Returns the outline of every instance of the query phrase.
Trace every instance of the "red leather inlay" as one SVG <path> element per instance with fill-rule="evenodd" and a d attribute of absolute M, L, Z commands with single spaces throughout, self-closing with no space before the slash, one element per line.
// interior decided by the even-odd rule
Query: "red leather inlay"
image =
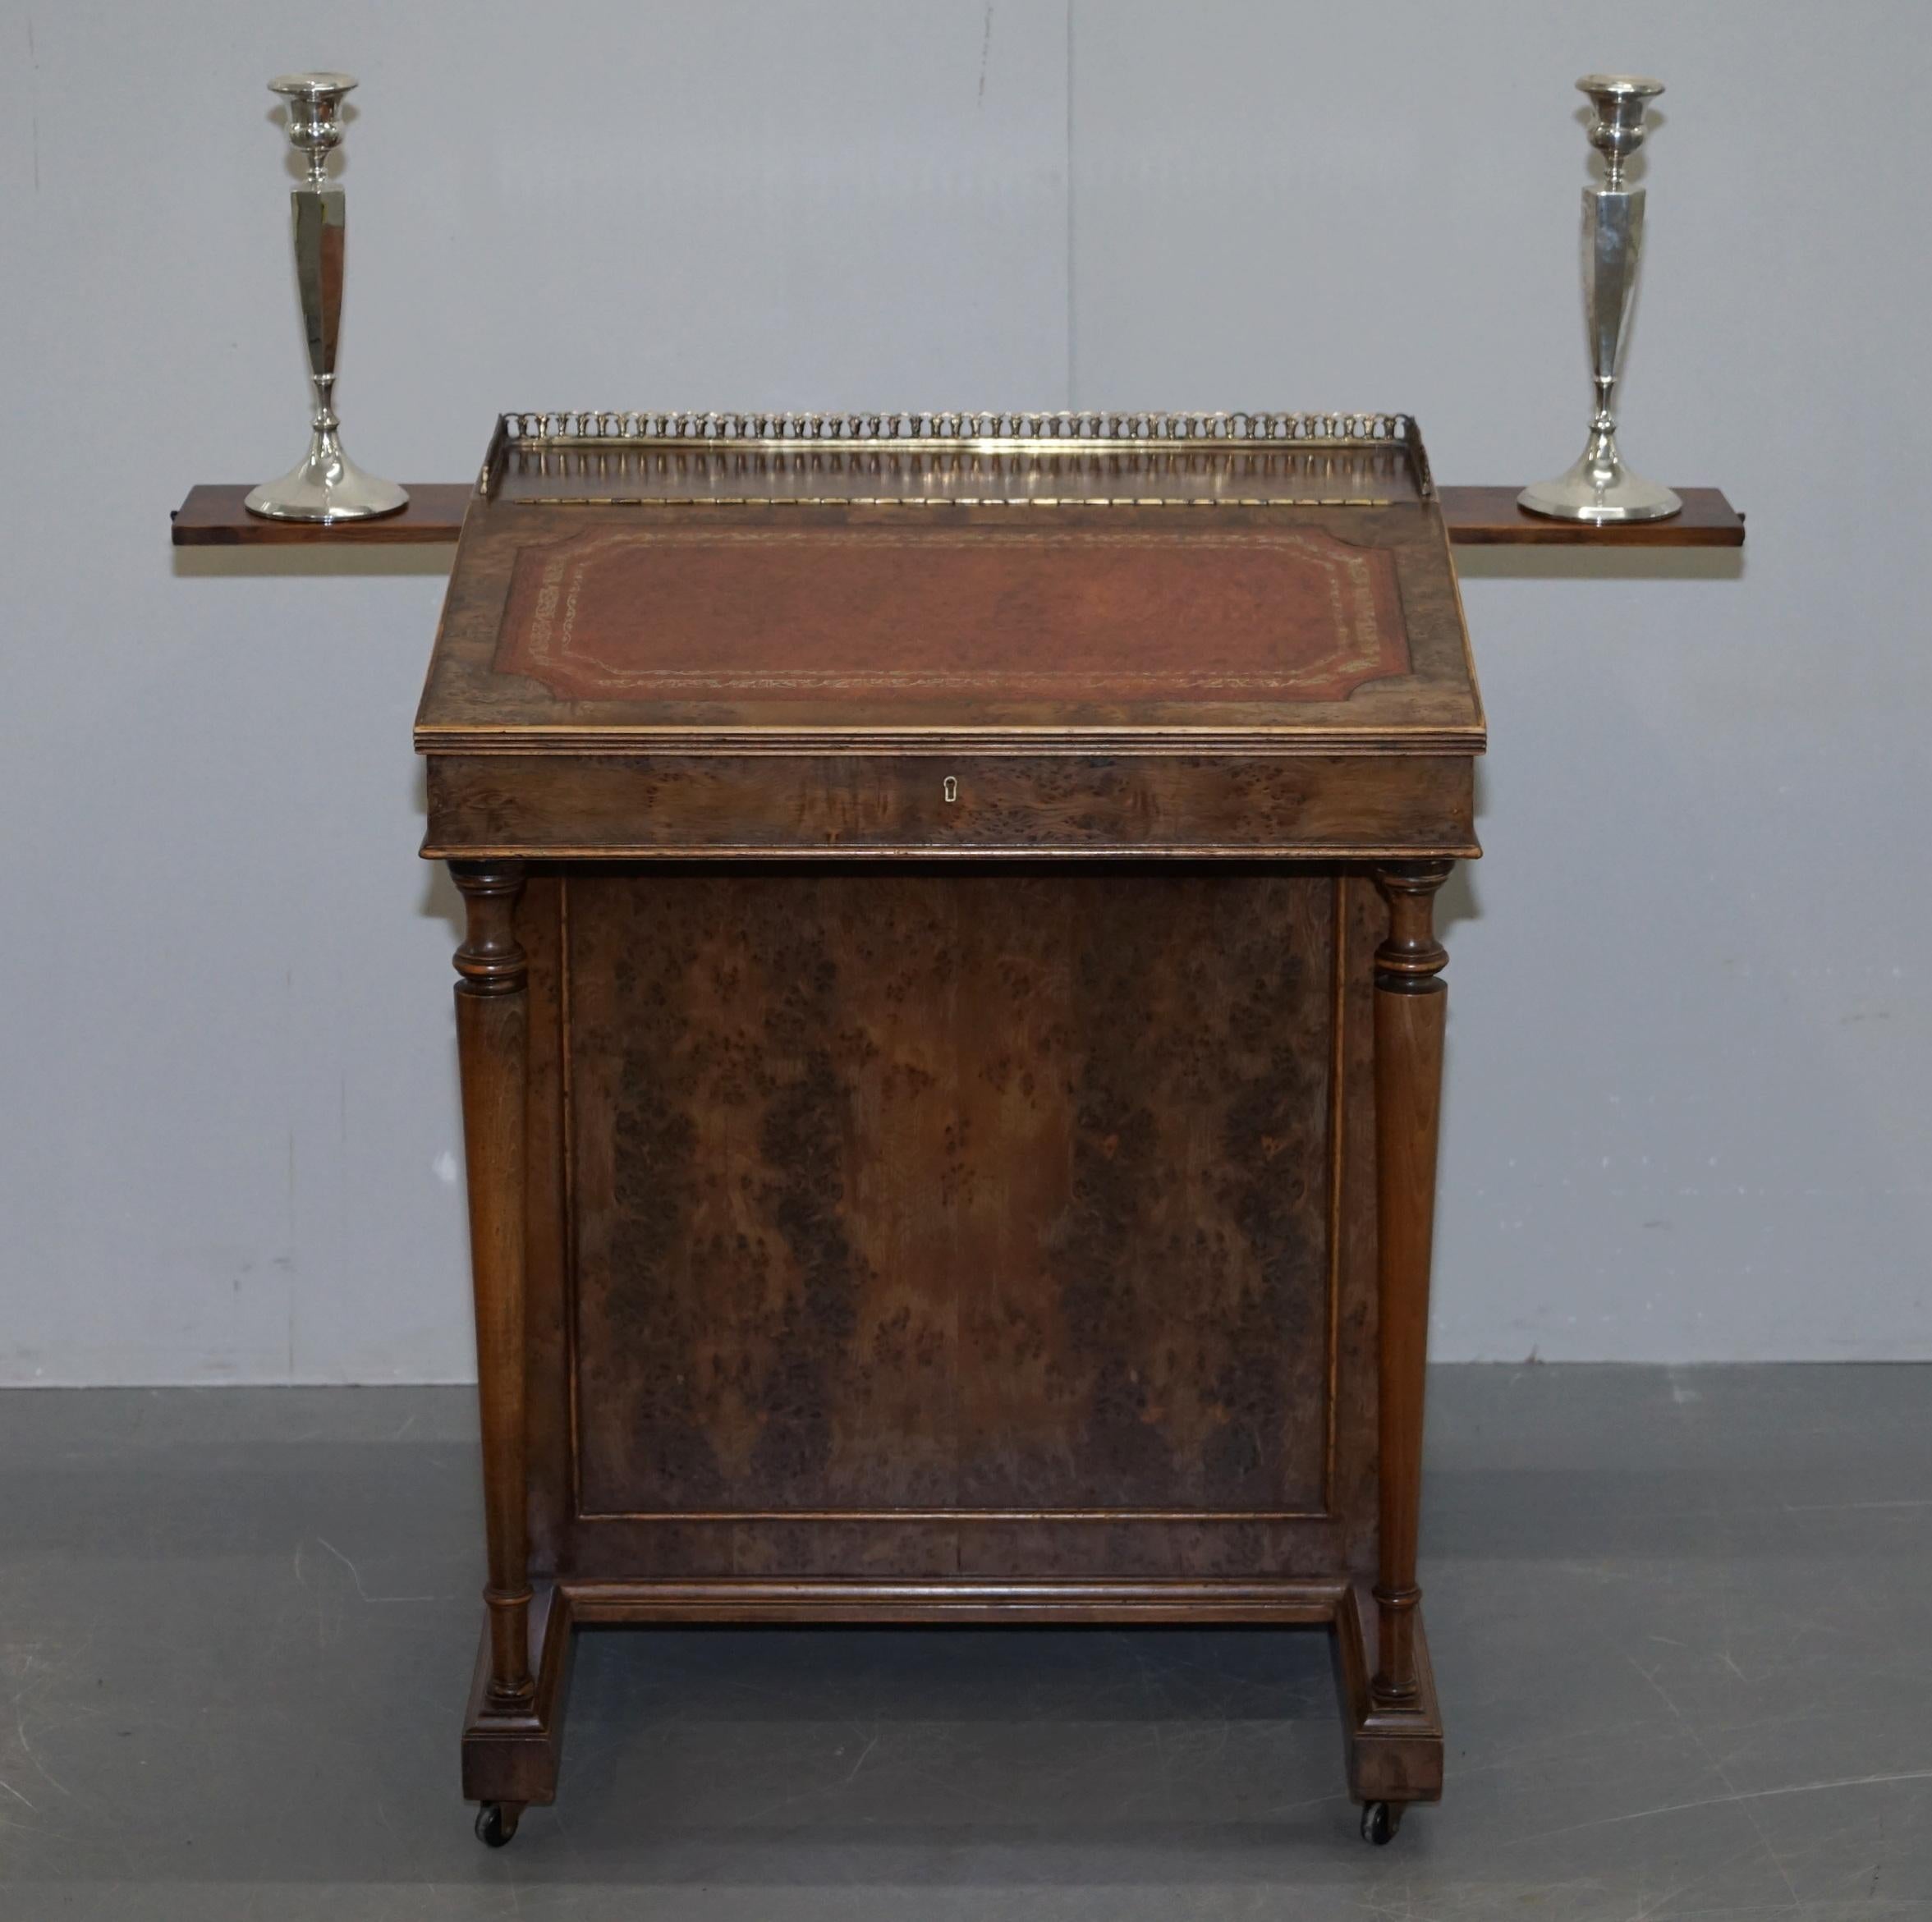
<path fill-rule="evenodd" d="M 528 547 L 517 557 L 495 663 L 498 672 L 530 676 L 564 699 L 635 701 L 964 695 L 1016 701 L 1337 700 L 1369 680 L 1407 672 L 1410 665 L 1391 556 L 1306 528 L 1172 529 L 820 526 L 704 528 L 599 527 L 568 540 Z"/>

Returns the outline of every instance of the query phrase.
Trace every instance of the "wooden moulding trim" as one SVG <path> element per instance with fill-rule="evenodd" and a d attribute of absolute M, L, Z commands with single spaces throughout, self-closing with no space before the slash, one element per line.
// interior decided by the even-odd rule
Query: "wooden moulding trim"
<path fill-rule="evenodd" d="M 530 1700 L 514 1709 L 498 1708 L 489 1699 L 492 1643 L 485 1626 L 469 1702 L 461 1750 L 462 1792 L 467 1800 L 522 1805 L 550 1803 L 554 1800 L 573 1649 L 573 1622 L 569 1602 L 547 1580 L 534 1582 L 530 1627 L 530 1666 L 535 1686 Z"/>
<path fill-rule="evenodd" d="M 1442 1732 L 1432 1667 L 1418 1617 L 1414 1652 L 1418 1686 L 1415 1705 L 1396 1709 L 1378 1707 L 1370 1694 L 1371 1649 L 1375 1631 L 1374 1603 L 1361 1588 L 1351 1585 L 1338 1603 L 1334 1619 L 1342 1703 L 1358 1736 L 1441 1741 Z"/>
<path fill-rule="evenodd" d="M 1326 1222 L 1328 1241 L 1325 1264 L 1327 1365 L 1322 1508 L 1330 1516 L 1337 1511 L 1341 1374 L 1342 1310 L 1345 1283 L 1345 1208 L 1347 1172 L 1347 1078 L 1351 973 L 1349 966 L 1349 888 L 1345 869 L 1336 874 L 1329 891 L 1331 929 L 1329 996 L 1332 1039 L 1329 1061 Z"/>
<path fill-rule="evenodd" d="M 1420 859 L 1477 860 L 1483 851 L 1475 842 L 1396 843 L 1371 846 L 1320 843 L 1140 844 L 1099 847 L 1069 845 L 1011 845 L 940 846 L 925 842 L 890 846 L 838 843 L 810 846 L 716 843 L 688 846 L 615 843 L 592 845 L 446 844 L 430 837 L 420 848 L 421 859 L 434 860 L 512 858 L 536 860 L 659 861 L 874 861 L 883 860 L 1106 861 L 1196 860 L 1200 860 L 1362 861 Z"/>
<path fill-rule="evenodd" d="M 1369 1649 L 1374 1630 L 1374 1603 L 1359 1587 L 1343 1598 L 1334 1617 L 1332 1646 L 1345 1736 L 1344 1751 L 1350 1792 L 1356 1801 L 1433 1802 L 1441 1799 L 1443 1773 L 1443 1738 L 1426 1643 L 1419 1617 L 1416 1622 L 1415 1660 L 1418 1686 L 1415 1703 L 1401 1709 L 1379 1708 L 1370 1695 Z"/>
<path fill-rule="evenodd" d="M 424 755 L 566 756 L 875 755 L 1175 757 L 1237 755 L 1248 759 L 1364 755 L 1469 755 L 1485 751 L 1486 732 L 1480 725 L 1460 728 L 1367 727 L 1356 733 L 1288 729 L 1239 733 L 1163 728 L 1157 736 L 1111 731 L 1078 733 L 1059 728 L 982 733 L 967 727 L 908 730 L 765 732 L 750 730 L 702 732 L 672 728 L 589 729 L 535 726 L 500 728 L 417 727 L 413 736 L 415 750 Z"/>
<path fill-rule="evenodd" d="M 1347 1603 L 1351 1586 L 1346 1578 L 1250 1581 L 989 1578 L 946 1579 L 744 1577 L 710 1580 L 563 1580 L 559 1586 L 575 1623 L 810 1620 L 860 1622 L 959 1620 L 1129 1622 L 1177 1620 L 1322 1625 L 1333 1622 Z"/>
<path fill-rule="evenodd" d="M 948 1507 L 675 1510 L 580 1511 L 571 1518 L 576 1525 L 654 1524 L 693 1526 L 745 1524 L 804 1525 L 850 1522 L 871 1527 L 902 1524 L 1026 1525 L 1068 1523 L 1253 1525 L 1333 1522 L 1340 1520 L 1326 1507 L 1243 1509 L 1099 1507 L 1036 1508 Z"/>
<path fill-rule="evenodd" d="M 525 1736 L 544 1730 L 553 1720 L 555 1704 L 565 1678 L 564 1657 L 572 1624 L 572 1609 L 562 1589 L 545 1580 L 533 1580 L 529 1614 L 529 1666 L 536 1686 L 529 1700 L 514 1708 L 498 1708 L 489 1699 L 490 1641 L 487 1626 L 484 1632 L 471 1689 L 467 1720 L 470 1727 L 506 1736 Z"/>

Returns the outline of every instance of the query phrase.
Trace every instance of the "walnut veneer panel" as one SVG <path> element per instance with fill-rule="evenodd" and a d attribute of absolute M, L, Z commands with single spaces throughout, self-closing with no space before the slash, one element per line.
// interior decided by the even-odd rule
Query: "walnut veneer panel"
<path fill-rule="evenodd" d="M 1329 1505 L 1337 1296 L 1332 1222 L 1342 1199 L 1335 1127 L 1341 883 L 1333 874 L 681 873 L 567 879 L 577 1504 L 582 1517 L 980 1517 L 1019 1525 L 1083 1516 L 1102 1547 L 1110 1510 L 1175 1520 L 1319 1517 Z M 947 1572 L 959 1566 L 953 1530 L 929 1526 L 910 1537 Z"/>
<path fill-rule="evenodd" d="M 1067 855 L 1095 857 L 1228 853 L 1317 855 L 1392 851 L 1475 854 L 1473 775 L 1467 756 L 1392 755 L 999 755 L 933 749 L 921 754 L 563 755 L 437 755 L 429 763 L 430 853 L 447 857 L 508 854 L 701 857 L 729 853 L 767 856 Z"/>

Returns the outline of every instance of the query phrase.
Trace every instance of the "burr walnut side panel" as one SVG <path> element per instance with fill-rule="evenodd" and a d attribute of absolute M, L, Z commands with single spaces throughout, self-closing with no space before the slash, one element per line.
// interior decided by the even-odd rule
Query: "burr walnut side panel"
<path fill-rule="evenodd" d="M 1039 1526 L 1092 1530 L 1081 1566 L 1128 1566 L 1137 1553 L 1105 1546 L 1127 1532 L 1197 1528 L 1298 1540 L 1332 1507 L 1336 1335 L 1351 1350 L 1357 1331 L 1336 1309 L 1332 1224 L 1346 1207 L 1333 1137 L 1338 1009 L 1347 999 L 1333 872 L 680 869 L 573 871 L 562 883 L 571 1230 L 574 1478 L 580 1534 L 602 1517 L 628 1535 L 648 1516 L 665 1542 L 727 1541 L 741 1571 L 812 1539 L 805 1559 L 834 1568 L 995 1566 Z M 1214 1566 L 1225 1550 L 1159 1551 L 1152 1566 Z"/>

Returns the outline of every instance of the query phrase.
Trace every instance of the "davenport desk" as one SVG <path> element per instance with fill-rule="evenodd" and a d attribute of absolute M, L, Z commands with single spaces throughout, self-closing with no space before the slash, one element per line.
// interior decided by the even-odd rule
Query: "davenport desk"
<path fill-rule="evenodd" d="M 1414 424 L 1398 415 L 727 416 L 507 415 L 468 507 L 416 732 L 428 764 L 428 857 L 447 860 L 468 910 L 457 998 L 474 1262 L 488 1530 L 487 1626 L 463 1741 L 464 1783 L 492 1842 L 554 1792 L 574 1627 L 695 1621 L 1246 1622 L 1326 1626 L 1336 1649 L 1349 1783 L 1372 1840 L 1441 1787 L 1443 1743 L 1416 1580 L 1425 1355 L 1444 998 L 1431 903 L 1456 860 L 1474 856 L 1471 769 L 1484 727 L 1443 519 Z"/>

